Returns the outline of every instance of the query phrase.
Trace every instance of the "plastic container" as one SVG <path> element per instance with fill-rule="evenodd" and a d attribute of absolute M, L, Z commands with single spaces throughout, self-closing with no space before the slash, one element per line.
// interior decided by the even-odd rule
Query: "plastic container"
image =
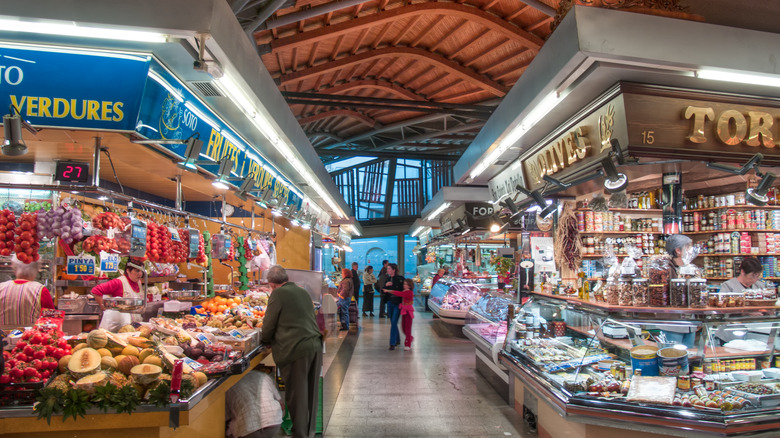
<path fill-rule="evenodd" d="M 618 305 L 623 306 L 633 306 L 633 297 L 632 284 L 633 278 L 629 277 L 621 277 L 618 282 Z"/>
<path fill-rule="evenodd" d="M 641 370 L 641 376 L 659 376 L 658 357 L 657 355 L 658 351 L 657 347 L 646 345 L 641 346 L 633 347 L 630 352 L 632 369 L 635 370 Z"/>
<path fill-rule="evenodd" d="M 684 278 L 675 278 L 670 281 L 670 289 L 669 294 L 671 307 L 688 307 L 688 303 L 687 280 Z"/>
<path fill-rule="evenodd" d="M 657 351 L 657 362 L 659 375 L 664 376 L 684 376 L 689 374 L 688 351 L 671 347 L 673 348 L 663 348 Z"/>
<path fill-rule="evenodd" d="M 618 305 L 618 284 L 613 279 L 608 279 L 604 291 L 604 298 L 607 304 L 614 305 Z"/>
<path fill-rule="evenodd" d="M 649 287 L 647 279 L 638 278 L 632 281 L 633 306 L 638 307 L 646 307 L 650 305 Z"/>
<path fill-rule="evenodd" d="M 687 295 L 688 293 L 689 305 L 692 308 L 702 308 L 707 307 L 708 301 L 708 296 L 706 280 L 702 279 L 690 279 L 688 282 Z"/>
<path fill-rule="evenodd" d="M 728 307 L 743 307 L 745 304 L 745 296 L 740 292 L 717 292 L 713 293 L 708 293 L 708 303 L 709 307 L 725 308 Z"/>
<path fill-rule="evenodd" d="M 649 292 L 649 305 L 653 307 L 668 307 L 669 303 L 668 284 L 652 284 L 648 286 Z"/>

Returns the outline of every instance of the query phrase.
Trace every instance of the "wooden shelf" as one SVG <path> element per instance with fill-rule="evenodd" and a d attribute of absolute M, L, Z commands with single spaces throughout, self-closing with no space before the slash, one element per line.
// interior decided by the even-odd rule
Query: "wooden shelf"
<path fill-rule="evenodd" d="M 750 229 L 743 228 L 739 229 L 727 229 L 708 231 L 704 231 L 684 232 L 681 234 L 688 235 L 700 235 L 720 233 L 745 232 L 773 233 L 780 233 L 780 229 Z"/>
<path fill-rule="evenodd" d="M 616 234 L 621 235 L 627 235 L 646 234 L 663 235 L 663 232 L 653 231 L 601 231 L 599 232 L 579 232 L 579 234 L 590 235 Z"/>
<path fill-rule="evenodd" d="M 729 280 L 735 277 L 702 277 L 705 279 L 710 280 L 721 281 L 725 281 Z M 759 280 L 764 281 L 762 280 L 776 281 L 780 280 L 780 277 L 764 277 Z"/>
<path fill-rule="evenodd" d="M 624 208 L 610 208 L 607 212 L 617 212 L 636 213 L 638 214 L 647 212 L 652 213 L 661 213 L 664 211 L 661 209 L 646 209 Z M 592 211 L 591 209 L 576 209 L 575 212 L 585 212 Z M 602 211 L 598 213 L 603 213 Z"/>
<path fill-rule="evenodd" d="M 761 207 L 749 204 L 741 204 L 743 205 L 725 206 L 711 208 L 691 209 L 683 209 L 683 213 L 690 212 L 704 212 L 715 211 L 723 209 L 752 209 L 775 210 L 780 210 L 780 206 L 774 205 L 769 205 Z"/>
<path fill-rule="evenodd" d="M 584 258 L 599 258 L 604 257 L 607 255 L 605 254 L 582 254 L 581 257 Z M 642 257 L 648 257 L 653 256 L 659 254 L 643 254 Z M 626 254 L 615 254 L 616 257 L 625 257 L 628 255 Z"/>
<path fill-rule="evenodd" d="M 724 257 L 747 256 L 751 256 L 755 257 L 762 256 L 780 256 L 780 254 L 768 253 L 755 253 L 757 254 L 749 253 L 702 253 L 697 257 Z"/>

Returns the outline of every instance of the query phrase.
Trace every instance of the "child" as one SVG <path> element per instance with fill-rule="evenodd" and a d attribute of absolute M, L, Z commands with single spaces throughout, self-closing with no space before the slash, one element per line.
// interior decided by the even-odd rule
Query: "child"
<path fill-rule="evenodd" d="M 402 328 L 405 338 L 405 345 L 404 350 L 407 351 L 411 350 L 411 344 L 413 340 L 412 331 L 412 321 L 414 317 L 414 308 L 413 306 L 414 294 L 413 290 L 414 286 L 414 280 L 406 278 L 403 283 L 403 291 L 396 291 L 388 290 L 389 293 L 401 297 L 403 300 L 399 307 L 402 318 Z"/>

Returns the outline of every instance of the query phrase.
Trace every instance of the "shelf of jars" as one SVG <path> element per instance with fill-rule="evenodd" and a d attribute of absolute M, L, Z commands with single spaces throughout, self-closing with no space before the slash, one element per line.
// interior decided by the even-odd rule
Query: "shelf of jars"
<path fill-rule="evenodd" d="M 657 231 L 645 231 L 638 230 L 634 231 L 613 231 L 583 232 L 579 232 L 579 234 L 584 235 L 631 235 L 644 234 L 663 235 L 664 233 Z"/>
<path fill-rule="evenodd" d="M 736 228 L 732 229 L 723 229 L 707 231 L 689 231 L 681 233 L 687 235 L 702 235 L 719 233 L 730 232 L 748 232 L 771 233 L 780 233 L 780 229 L 767 229 L 745 228 Z"/>
<path fill-rule="evenodd" d="M 627 208 L 611 208 L 607 210 L 607 212 L 620 213 L 661 213 L 664 211 L 661 209 L 649 209 Z M 575 212 L 583 212 L 592 211 L 591 209 L 576 209 Z"/>
<path fill-rule="evenodd" d="M 690 209 L 684 209 L 682 213 L 697 212 L 705 212 L 716 211 L 724 209 L 757 209 L 776 210 L 780 210 L 780 205 L 774 205 L 758 206 L 750 204 L 743 204 L 741 205 L 721 206 L 704 208 Z"/>

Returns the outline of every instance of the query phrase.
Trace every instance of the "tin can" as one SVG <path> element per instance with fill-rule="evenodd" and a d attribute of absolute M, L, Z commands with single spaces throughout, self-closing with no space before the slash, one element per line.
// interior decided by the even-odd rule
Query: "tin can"
<path fill-rule="evenodd" d="M 705 380 L 704 383 L 705 389 L 709 391 L 711 391 L 715 390 L 715 382 L 712 380 Z"/>
<path fill-rule="evenodd" d="M 677 379 L 677 386 L 679 390 L 684 391 L 689 391 L 691 388 L 691 384 L 690 377 L 688 376 L 678 376 Z"/>

